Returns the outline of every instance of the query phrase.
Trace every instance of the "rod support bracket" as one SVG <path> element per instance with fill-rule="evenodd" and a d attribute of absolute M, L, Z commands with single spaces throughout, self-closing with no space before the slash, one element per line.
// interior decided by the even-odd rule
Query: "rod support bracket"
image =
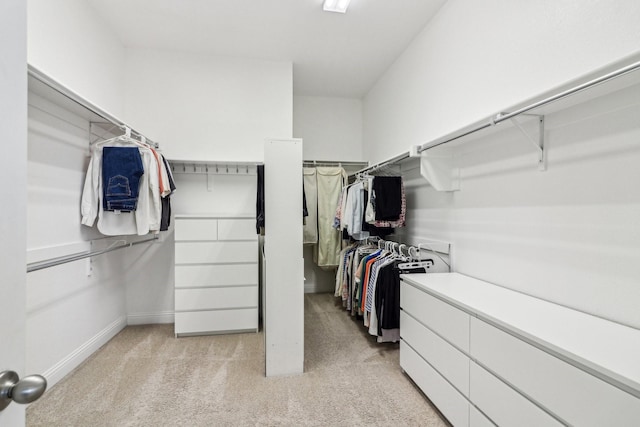
<path fill-rule="evenodd" d="M 539 171 L 545 171 L 547 166 L 546 163 L 545 136 L 545 115 L 525 114 L 520 115 L 536 117 L 538 121 L 537 130 L 538 135 L 532 135 L 519 123 L 515 117 L 508 118 L 527 139 L 533 145 L 536 150 L 538 161 L 537 163 Z M 504 115 L 509 113 L 500 113 Z"/>

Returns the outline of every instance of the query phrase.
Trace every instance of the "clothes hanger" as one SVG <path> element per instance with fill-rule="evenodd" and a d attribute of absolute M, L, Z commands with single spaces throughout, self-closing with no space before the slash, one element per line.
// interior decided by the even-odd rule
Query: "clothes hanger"
<path fill-rule="evenodd" d="M 405 269 L 424 268 L 427 270 L 433 267 L 434 263 L 433 259 L 429 259 L 421 260 L 420 259 L 419 255 L 415 247 L 411 246 L 408 250 L 409 256 L 409 260 L 398 265 L 397 267 L 400 269 Z M 412 257 L 411 252 L 412 248 L 414 250 L 414 254 Z"/>

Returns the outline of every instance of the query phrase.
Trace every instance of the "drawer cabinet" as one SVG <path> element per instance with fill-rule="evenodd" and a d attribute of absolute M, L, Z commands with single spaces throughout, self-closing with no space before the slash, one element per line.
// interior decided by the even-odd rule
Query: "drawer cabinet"
<path fill-rule="evenodd" d="M 468 353 L 469 347 L 469 315 L 449 304 L 405 282 L 401 282 L 401 307 L 415 318 L 463 352 Z"/>
<path fill-rule="evenodd" d="M 401 337 L 403 341 L 407 343 L 450 382 L 454 387 L 464 395 L 468 397 L 469 389 L 469 358 L 415 319 L 405 311 L 401 311 L 400 323 Z"/>
<path fill-rule="evenodd" d="M 631 425 L 640 421 L 640 399 L 552 355 L 481 320 L 474 318 L 472 322 L 471 345 L 471 354 L 473 358 L 551 412 L 568 424 L 584 426 L 623 425 Z"/>
<path fill-rule="evenodd" d="M 640 426 L 640 389 L 629 384 L 640 383 L 636 362 L 640 353 L 640 331 L 566 308 L 456 273 L 442 274 L 403 275 L 401 286 L 401 330 L 400 363 L 404 370 L 454 425 L 489 426 L 554 426 L 569 425 L 592 426 Z M 629 376 L 611 375 L 618 372 L 627 372 Z M 609 336 L 625 337 L 616 341 Z"/>
<path fill-rule="evenodd" d="M 461 394 L 441 375 L 430 365 L 413 349 L 404 341 L 400 341 L 400 363 L 403 369 L 447 418 L 454 426 L 469 426 L 469 403 L 465 397 Z"/>
<path fill-rule="evenodd" d="M 522 395 L 475 363 L 471 361 L 470 372 L 470 400 L 498 425 L 504 426 L 515 425 L 525 427 L 562 426 L 562 424 Z"/>
<path fill-rule="evenodd" d="M 175 336 L 250 331 L 258 329 L 258 241 L 255 232 L 255 220 L 251 218 L 205 217 L 176 216 L 175 231 Z"/>

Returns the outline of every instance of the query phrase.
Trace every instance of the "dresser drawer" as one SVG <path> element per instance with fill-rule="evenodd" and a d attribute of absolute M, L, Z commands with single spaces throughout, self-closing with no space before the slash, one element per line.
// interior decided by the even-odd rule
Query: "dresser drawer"
<path fill-rule="evenodd" d="M 465 396 L 469 395 L 469 358 L 463 353 L 455 348 L 421 324 L 404 311 L 401 311 L 400 318 L 400 331 L 402 340 L 407 343 L 434 368 Z"/>
<path fill-rule="evenodd" d="M 428 327 L 433 331 L 464 352 L 468 354 L 469 348 L 469 320 L 470 316 L 466 313 L 451 305 L 424 292 L 409 284 L 402 282 L 400 299 L 402 309 Z"/>
<path fill-rule="evenodd" d="M 471 401 L 498 425 L 503 426 L 515 425 L 524 427 L 529 426 L 534 427 L 541 426 L 562 426 L 562 424 L 509 386 L 475 363 L 471 361 L 470 378 L 470 391 Z"/>
<path fill-rule="evenodd" d="M 438 408 L 443 415 L 455 426 L 460 426 L 464 427 L 469 425 L 469 404 L 465 397 L 461 394 L 452 386 L 411 348 L 404 341 L 400 341 L 400 364 L 403 369 Z"/>
<path fill-rule="evenodd" d="M 237 263 L 256 262 L 258 254 L 258 249 L 257 242 L 175 242 L 175 263 L 180 264 Z"/>
<path fill-rule="evenodd" d="M 188 288 L 199 287 L 226 286 L 243 285 L 258 285 L 258 265 L 256 259 L 256 263 L 250 264 L 230 264 L 208 265 L 179 265 L 175 266 L 175 287 L 177 288 L 190 287 Z"/>
<path fill-rule="evenodd" d="M 257 235 L 255 226 L 256 222 L 255 219 L 218 219 L 218 240 L 257 240 Z"/>
<path fill-rule="evenodd" d="M 235 287 L 213 288 L 189 289 L 176 289 L 175 294 L 175 310 L 179 311 L 238 308 L 258 307 L 258 290 L 257 286 L 250 286 L 248 287 Z"/>
<path fill-rule="evenodd" d="M 176 219 L 175 226 L 175 241 L 191 241 L 214 240 L 218 240 L 218 220 L 214 219 L 197 219 Z"/>
<path fill-rule="evenodd" d="M 185 334 L 212 333 L 257 330 L 258 326 L 258 308 L 253 308 L 249 309 L 208 311 L 186 312 L 179 312 L 175 313 L 175 331 L 176 335 Z"/>
<path fill-rule="evenodd" d="M 494 427 L 495 425 L 487 418 L 475 407 L 472 405 L 468 405 L 470 406 L 469 419 L 469 427 Z"/>
<path fill-rule="evenodd" d="M 476 318 L 472 318 L 471 327 L 471 354 L 473 358 L 520 391 L 554 414 L 568 424 L 584 426 L 625 425 L 638 425 L 640 418 L 640 399 L 635 397 L 552 355 L 535 347 Z"/>

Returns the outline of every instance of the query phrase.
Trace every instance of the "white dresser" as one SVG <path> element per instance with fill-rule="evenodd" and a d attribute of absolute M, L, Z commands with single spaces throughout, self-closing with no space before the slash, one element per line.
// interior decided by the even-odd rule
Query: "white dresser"
<path fill-rule="evenodd" d="M 175 336 L 254 331 L 258 331 L 258 239 L 255 229 L 255 219 L 251 217 L 192 215 L 175 215 Z"/>
<path fill-rule="evenodd" d="M 454 426 L 557 426 L 562 424 L 585 426 L 640 426 L 640 331 L 516 292 L 456 273 L 403 275 L 401 286 L 401 332 L 400 361 L 402 368 Z"/>

